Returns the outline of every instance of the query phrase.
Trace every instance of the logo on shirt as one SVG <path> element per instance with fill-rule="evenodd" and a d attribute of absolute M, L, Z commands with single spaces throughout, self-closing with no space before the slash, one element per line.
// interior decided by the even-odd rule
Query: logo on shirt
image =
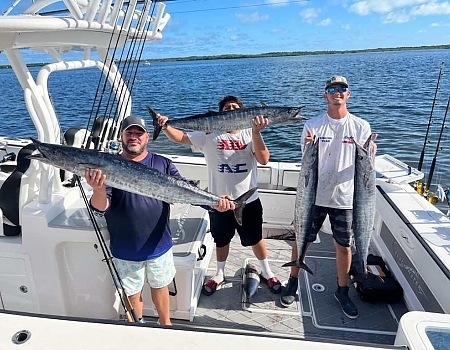
<path fill-rule="evenodd" d="M 330 143 L 332 139 L 332 137 L 320 136 L 322 137 L 319 137 L 320 142 Z"/>
<path fill-rule="evenodd" d="M 243 144 L 240 140 L 219 140 L 218 145 L 218 149 L 221 150 L 242 150 L 246 148 L 247 146 L 247 144 Z"/>
<path fill-rule="evenodd" d="M 343 144 L 354 144 L 354 140 L 353 136 L 344 136 L 344 137 L 342 141 Z"/>
<path fill-rule="evenodd" d="M 221 173 L 247 173 L 248 171 L 247 165 L 246 163 L 238 164 L 229 164 L 223 163 L 218 165 L 218 171 Z"/>

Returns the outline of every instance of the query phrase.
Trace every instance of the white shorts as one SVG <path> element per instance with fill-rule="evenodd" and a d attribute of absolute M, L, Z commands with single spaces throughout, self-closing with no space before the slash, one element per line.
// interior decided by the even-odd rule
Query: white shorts
<path fill-rule="evenodd" d="M 139 262 L 140 261 L 131 261 L 114 258 L 114 262 L 126 294 L 131 296 L 141 292 L 144 286 L 144 283 L 147 281 L 151 288 L 161 288 L 171 284 L 176 272 L 173 259 L 172 248 L 164 254 L 156 259 Z"/>

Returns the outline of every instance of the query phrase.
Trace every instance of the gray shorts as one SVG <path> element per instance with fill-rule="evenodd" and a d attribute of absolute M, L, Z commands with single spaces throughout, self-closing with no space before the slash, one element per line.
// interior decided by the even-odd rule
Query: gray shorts
<path fill-rule="evenodd" d="M 311 237 L 315 237 L 313 241 L 317 238 L 317 235 L 327 215 L 329 216 L 332 231 L 334 240 L 341 246 L 346 247 L 350 247 L 353 242 L 353 232 L 352 228 L 353 216 L 353 209 L 342 209 L 314 206 L 313 219 Z"/>

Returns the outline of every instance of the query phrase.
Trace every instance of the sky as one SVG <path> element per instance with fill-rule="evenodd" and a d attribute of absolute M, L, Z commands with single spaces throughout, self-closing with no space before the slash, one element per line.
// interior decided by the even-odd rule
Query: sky
<path fill-rule="evenodd" d="M 450 44 L 450 1 L 436 0 L 283 0 L 176 0 L 166 2 L 166 10 L 172 17 L 162 32 L 163 40 L 147 46 L 142 58 L 161 58 L 229 54 L 256 54 L 269 52 L 347 50 L 409 46 L 437 45 Z M 0 0 L 0 14 L 7 9 L 14 0 Z M 10 14 L 18 13 L 25 8 L 25 3 L 30 0 L 22 0 Z M 4 62 L 4 55 L 0 55 L 0 63 Z M 73 0 L 82 3 L 89 0 Z"/>

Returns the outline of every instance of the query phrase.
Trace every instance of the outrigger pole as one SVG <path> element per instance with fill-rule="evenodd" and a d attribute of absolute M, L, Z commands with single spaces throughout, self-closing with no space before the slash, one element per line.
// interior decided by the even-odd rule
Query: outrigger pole
<path fill-rule="evenodd" d="M 113 258 L 107 246 L 98 224 L 91 208 L 85 192 L 82 186 L 79 175 L 74 174 L 74 178 L 75 178 L 81 193 L 90 218 L 94 227 L 95 232 L 106 263 L 114 284 L 119 296 L 120 301 L 123 308 L 128 321 L 131 322 L 138 322 L 139 319 L 126 294 L 121 281 L 117 270 L 113 262 Z"/>
<path fill-rule="evenodd" d="M 430 115 L 429 119 L 423 147 L 421 153 L 418 165 L 418 170 L 421 171 L 424 159 L 424 157 L 426 145 L 428 141 L 428 136 L 431 124 L 432 124 L 432 118 L 435 104 L 437 95 L 439 88 L 440 79 L 443 74 L 442 69 L 443 71 L 444 62 L 441 62 L 438 78 L 436 87 L 433 101 Z"/>
<path fill-rule="evenodd" d="M 440 143 L 445 125 L 445 123 L 449 108 L 450 104 L 450 96 L 449 96 L 444 117 L 442 122 L 441 129 L 436 147 L 435 154 L 431 165 L 429 174 L 426 185 L 426 190 L 429 190 L 430 184 L 431 186 L 431 181 L 433 176 L 434 170 L 436 164 L 437 154 L 439 150 L 440 144 Z"/>

